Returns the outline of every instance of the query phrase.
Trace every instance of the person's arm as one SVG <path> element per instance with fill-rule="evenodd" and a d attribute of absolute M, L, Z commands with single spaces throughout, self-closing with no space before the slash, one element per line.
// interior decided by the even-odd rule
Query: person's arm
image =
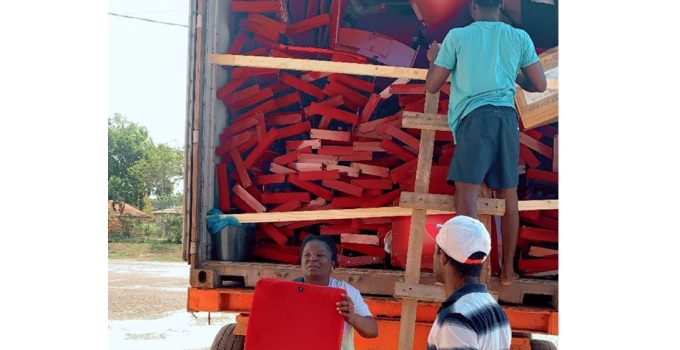
<path fill-rule="evenodd" d="M 516 82 L 520 87 L 526 91 L 531 92 L 544 92 L 547 87 L 547 81 L 540 61 L 529 65 L 521 69 L 517 77 Z"/>
<path fill-rule="evenodd" d="M 448 33 L 442 44 L 441 53 L 439 44 L 435 41 L 430 45 L 427 53 L 427 57 L 430 63 L 430 67 L 427 74 L 426 81 L 426 90 L 430 93 L 435 93 L 440 90 L 440 89 L 449 77 L 453 68 L 455 65 L 456 58 L 452 47 L 452 34 Z"/>
<path fill-rule="evenodd" d="M 355 307 L 351 298 L 346 294 L 344 294 L 345 299 L 337 303 L 337 309 L 342 316 L 344 317 L 345 321 L 355 328 L 360 335 L 365 338 L 376 338 L 378 335 L 378 329 L 376 320 L 371 316 L 361 316 L 355 313 Z"/>
<path fill-rule="evenodd" d="M 536 54 L 534 45 L 528 34 L 524 31 L 520 31 L 521 33 L 522 46 L 523 46 L 520 64 L 520 71 L 516 79 L 516 83 L 526 91 L 531 92 L 542 92 L 546 90 L 547 84 L 543 69 L 538 56 Z"/>
<path fill-rule="evenodd" d="M 361 316 L 354 314 L 355 316 L 353 322 L 347 322 L 353 326 L 362 337 L 367 338 L 376 338 L 378 335 L 378 330 L 377 321 L 371 316 Z"/>
<path fill-rule="evenodd" d="M 434 64 L 431 64 L 427 74 L 426 83 L 426 88 L 427 92 L 431 93 L 435 93 L 440 90 L 440 89 L 446 81 L 450 74 L 450 71 L 447 69 Z"/>

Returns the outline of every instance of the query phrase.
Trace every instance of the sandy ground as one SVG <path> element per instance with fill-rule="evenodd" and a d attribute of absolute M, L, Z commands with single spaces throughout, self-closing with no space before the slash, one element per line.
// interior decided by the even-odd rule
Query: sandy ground
<path fill-rule="evenodd" d="M 109 300 L 108 304 L 109 312 L 108 338 L 109 349 L 209 349 L 215 335 L 224 324 L 233 323 L 235 314 L 211 313 L 211 325 L 208 325 L 208 313 L 198 313 L 192 314 L 186 311 L 186 304 L 189 270 L 189 265 L 182 263 L 167 263 L 119 260 L 109 260 Z"/>

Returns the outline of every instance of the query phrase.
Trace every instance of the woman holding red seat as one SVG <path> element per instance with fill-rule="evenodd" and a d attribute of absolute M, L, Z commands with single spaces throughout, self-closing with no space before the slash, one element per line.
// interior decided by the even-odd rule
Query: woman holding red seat
<path fill-rule="evenodd" d="M 345 320 L 345 324 L 341 350 L 354 350 L 353 327 L 364 338 L 374 338 L 378 336 L 377 322 L 372 316 L 358 289 L 345 282 L 332 278 L 331 274 L 337 262 L 337 252 L 334 241 L 329 236 L 314 236 L 310 235 L 302 242 L 301 266 L 305 276 L 295 281 L 345 289 L 346 290 L 345 299 L 337 303 L 337 310 Z"/>

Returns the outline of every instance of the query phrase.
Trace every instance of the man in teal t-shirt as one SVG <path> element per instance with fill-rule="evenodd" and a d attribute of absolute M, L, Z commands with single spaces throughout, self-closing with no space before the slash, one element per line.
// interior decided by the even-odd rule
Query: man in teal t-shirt
<path fill-rule="evenodd" d="M 475 22 L 465 27 L 452 29 L 446 36 L 440 48 L 436 42 L 429 47 L 428 58 L 431 63 L 426 82 L 427 91 L 434 94 L 451 75 L 451 90 L 448 115 L 448 124 L 452 131 L 456 145 L 447 180 L 456 186 L 455 203 L 457 214 L 477 218 L 477 198 L 483 182 L 496 191 L 498 197 L 506 200 L 506 212 L 502 219 L 503 251 L 503 268 L 501 284 L 508 285 L 518 278 L 513 267 L 519 224 L 517 186 L 518 182 L 519 136 L 518 118 L 514 106 L 515 82 L 528 92 L 541 92 L 546 89 L 546 80 L 532 41 L 527 33 L 499 21 L 503 0 L 473 0 L 470 6 L 471 14 Z"/>

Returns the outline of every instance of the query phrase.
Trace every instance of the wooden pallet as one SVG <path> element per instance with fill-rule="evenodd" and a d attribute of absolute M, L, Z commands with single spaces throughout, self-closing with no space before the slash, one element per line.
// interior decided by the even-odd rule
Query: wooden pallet
<path fill-rule="evenodd" d="M 332 277 L 337 279 L 347 281 L 359 290 L 363 294 L 382 296 L 392 296 L 429 301 L 441 302 L 445 299 L 443 287 L 435 285 L 435 278 L 433 273 L 420 273 L 420 284 L 413 285 L 405 283 L 405 271 L 374 269 L 338 268 L 333 271 Z M 297 265 L 292 265 L 272 263 L 205 261 L 200 269 L 191 269 L 190 287 L 199 288 L 213 288 L 236 287 L 254 288 L 260 278 L 278 278 L 291 280 L 303 276 L 301 268 Z M 553 297 L 553 302 L 556 309 L 558 285 L 555 281 L 547 281 L 528 279 L 521 279 L 508 287 L 501 285 L 497 277 L 491 277 L 488 284 L 490 293 L 497 297 L 498 301 L 510 304 L 523 304 L 525 297 L 529 295 L 541 295 Z"/>
<path fill-rule="evenodd" d="M 266 263 L 210 261 L 204 261 L 200 268 L 191 270 L 190 286 L 198 288 L 222 288 L 236 285 L 240 287 L 253 288 L 260 278 L 271 278 L 292 279 L 303 276 L 300 266 L 275 263 Z M 373 269 L 337 268 L 333 270 L 332 277 L 337 279 L 346 281 L 358 289 L 363 294 L 390 296 L 394 295 L 395 284 L 404 281 L 404 271 Z M 423 273 L 422 282 L 434 285 L 435 281 L 433 273 Z"/>
<path fill-rule="evenodd" d="M 523 305 L 527 297 L 532 295 L 539 296 L 549 296 L 551 299 L 551 305 L 556 311 L 558 308 L 558 282 L 550 280 L 526 279 L 522 278 L 516 281 L 511 286 L 504 286 L 500 284 L 500 279 L 494 278 L 489 282 L 489 289 L 497 292 L 499 296 L 499 301 L 510 304 Z"/>

